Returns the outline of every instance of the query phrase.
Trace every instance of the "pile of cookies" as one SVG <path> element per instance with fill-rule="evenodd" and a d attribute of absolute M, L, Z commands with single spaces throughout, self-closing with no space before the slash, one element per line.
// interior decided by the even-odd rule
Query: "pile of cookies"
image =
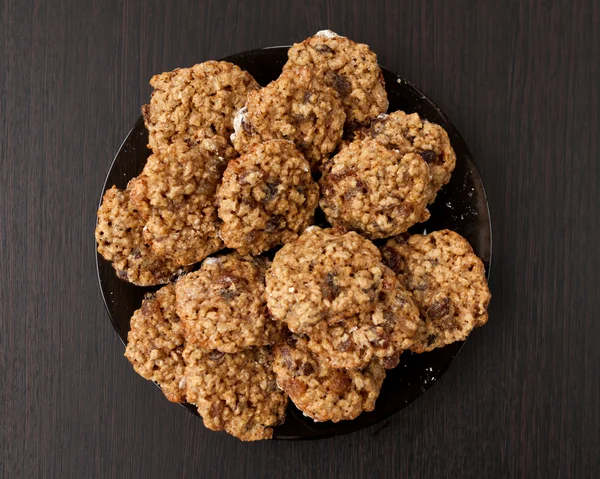
<path fill-rule="evenodd" d="M 147 296 L 133 316 L 125 355 L 140 375 L 157 383 L 170 401 L 193 403 L 209 429 L 223 430 L 243 440 L 269 439 L 274 426 L 283 423 L 289 398 L 303 413 L 316 421 L 346 421 L 373 409 L 387 371 L 398 365 L 402 351 L 425 352 L 466 338 L 473 328 L 485 324 L 490 296 L 482 263 L 464 238 L 448 229 L 424 235 L 408 235 L 407 228 L 430 217 L 428 208 L 455 168 L 456 156 L 444 129 L 413 114 L 397 111 L 387 114 L 388 102 L 382 72 L 370 48 L 326 30 L 291 47 L 280 77 L 262 89 L 250 75 L 231 63 L 212 61 L 152 77 L 153 94 L 142 110 L 152 151 L 141 174 L 123 189 L 107 189 L 98 213 L 96 236 L 99 254 L 112 263 L 119 278 L 141 286 L 166 285 Z M 315 226 L 315 212 L 320 208 L 327 221 Z"/>

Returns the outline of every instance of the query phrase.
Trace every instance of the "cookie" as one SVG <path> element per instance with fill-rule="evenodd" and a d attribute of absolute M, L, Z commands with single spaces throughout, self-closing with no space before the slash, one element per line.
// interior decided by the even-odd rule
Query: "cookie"
<path fill-rule="evenodd" d="M 201 139 L 196 142 L 176 141 L 163 152 L 156 152 L 150 156 L 140 176 L 130 182 L 131 200 L 146 212 L 144 237 L 151 245 L 156 254 L 166 257 L 182 265 L 189 265 L 200 261 L 214 252 L 222 248 L 223 244 L 218 235 L 219 223 L 215 197 L 217 188 L 229 158 L 233 157 L 234 152 L 220 136 L 207 139 Z"/>
<path fill-rule="evenodd" d="M 292 331 L 298 333 L 309 333 L 314 325 L 325 319 L 333 324 L 363 312 L 368 312 L 381 291 L 384 267 L 379 251 L 371 242 L 354 232 L 347 233 L 339 229 L 323 229 L 312 225 L 296 240 L 287 244 L 276 253 L 273 262 L 266 275 L 266 287 L 268 308 L 275 319 L 285 322 Z"/>
<path fill-rule="evenodd" d="M 218 135 L 228 139 L 233 130 L 233 119 L 236 112 L 245 104 L 248 93 L 260 88 L 251 75 L 231 63 L 220 61 L 208 61 L 189 68 L 183 68 L 153 76 L 150 83 L 154 88 L 149 104 L 145 105 L 142 110 L 145 124 L 149 132 L 149 147 L 154 151 L 162 151 L 178 140 L 185 140 L 198 136 L 209 136 Z"/>
<path fill-rule="evenodd" d="M 220 236 L 227 247 L 236 249 L 240 254 L 249 254 L 257 255 L 279 244 L 284 244 L 297 238 L 299 234 L 312 223 L 315 209 L 318 203 L 319 188 L 312 178 L 309 164 L 291 142 L 283 140 L 272 140 L 255 146 L 245 155 L 229 163 L 218 191 L 218 214 L 223 223 L 220 229 Z"/>
<path fill-rule="evenodd" d="M 304 339 L 300 338 L 296 341 L 276 346 L 274 350 L 274 370 L 277 376 L 277 383 L 289 396 L 298 409 L 316 421 L 330 421 L 335 422 L 354 419 L 363 412 L 373 410 L 385 376 L 385 370 L 376 360 L 361 370 L 348 370 L 334 369 L 318 359 L 307 347 Z"/>
<path fill-rule="evenodd" d="M 186 401 L 184 376 L 185 372 L 185 364 L 183 358 L 184 340 L 179 319 L 175 311 L 175 287 L 170 284 L 161 288 L 155 293 L 147 294 L 142 303 L 142 307 L 133 313 L 125 354 L 137 373 L 146 379 L 156 382 L 161 388 L 165 396 L 172 402 L 180 403 Z"/>
<path fill-rule="evenodd" d="M 354 42 L 346 37 L 340 36 L 329 30 L 325 30 L 291 47 L 288 52 L 288 60 L 284 67 L 284 71 L 300 67 L 306 67 L 311 69 L 321 82 L 336 90 L 341 98 L 347 121 L 347 128 L 353 129 L 359 124 L 365 124 L 371 119 L 388 110 L 388 100 L 382 72 L 378 64 L 376 55 L 367 45 Z"/>
<path fill-rule="evenodd" d="M 487 308 L 491 297 L 486 280 L 484 267 L 466 239 L 451 230 L 441 230 L 425 235 L 415 235 L 390 239 L 382 250 L 384 262 L 397 273 L 399 279 L 413 295 L 416 304 L 420 310 L 421 320 L 418 331 L 411 349 L 419 353 L 432 350 L 454 342 L 466 339 L 474 327 L 482 326 L 488 319 Z"/>
<path fill-rule="evenodd" d="M 267 272 L 267 304 L 274 318 L 285 323 L 292 332 L 305 334 L 309 337 L 308 346 L 319 358 L 335 368 L 361 368 L 366 366 L 375 358 L 379 358 L 387 369 L 397 366 L 400 353 L 412 344 L 411 338 L 416 332 L 419 313 L 409 293 L 400 285 L 393 272 L 383 264 L 375 246 L 369 241 L 354 232 L 345 233 L 338 229 L 323 230 L 317 227 L 311 227 L 304 232 L 299 239 L 286 245 L 276 254 L 271 267 Z"/>
<path fill-rule="evenodd" d="M 416 223 L 429 219 L 427 204 L 431 196 L 431 178 L 427 164 L 420 156 L 414 153 L 404 154 L 387 148 L 373 138 L 355 141 L 343 149 L 323 166 L 323 175 L 319 182 L 321 193 L 320 205 L 330 223 L 354 230 L 372 239 L 385 238 L 402 233 Z"/>
<path fill-rule="evenodd" d="M 231 354 L 204 350 L 188 343 L 183 354 L 186 364 L 186 393 L 188 402 L 196 405 L 206 427 L 212 430 L 222 430 L 244 441 L 251 441 L 272 438 L 272 427 L 283 423 L 288 400 L 287 395 L 277 387 L 275 374 L 273 370 L 273 357 L 267 348 L 254 348 Z"/>
<path fill-rule="evenodd" d="M 225 255 L 207 258 L 199 270 L 180 278 L 176 285 L 176 308 L 184 328 L 184 333 L 187 341 L 207 349 L 216 349 L 223 352 L 232 353 L 253 346 L 260 346 L 271 344 L 277 339 L 281 326 L 269 317 L 264 296 L 264 275 L 269 261 L 261 258 L 242 257 L 235 252 Z"/>
<path fill-rule="evenodd" d="M 402 111 L 397 111 L 387 115 L 382 115 L 373 122 L 368 130 L 362 131 L 360 135 L 374 138 L 390 149 L 397 150 L 401 153 L 418 153 L 428 165 L 431 173 L 432 181 L 432 187 L 430 203 L 434 201 L 436 194 L 442 186 L 448 183 L 456 164 L 456 155 L 451 145 L 447 132 L 439 125 L 421 119 L 417 113 L 408 114 Z"/>
<path fill-rule="evenodd" d="M 144 207 L 137 207 L 130 202 L 129 190 L 119 190 L 114 186 L 105 192 L 102 204 L 97 213 L 98 220 L 95 233 L 99 253 L 107 260 L 111 262 L 119 278 L 140 286 L 147 286 L 167 283 L 174 276 L 183 271 L 179 264 L 169 259 L 157 255 L 152 249 L 149 243 L 143 236 L 144 221 L 141 214 Z"/>
<path fill-rule="evenodd" d="M 411 294 L 403 287 L 389 268 L 383 266 L 383 275 L 382 288 L 370 310 L 345 319 L 344 321 L 332 324 L 326 321 L 322 321 L 314 326 L 309 334 L 308 347 L 323 361 L 335 368 L 352 369 L 362 369 L 374 360 L 378 360 L 387 369 L 392 369 L 398 365 L 401 353 L 413 346 L 413 338 L 417 333 L 419 325 L 419 311 L 414 302 Z"/>
<path fill-rule="evenodd" d="M 234 133 L 231 137 L 234 147 L 241 153 L 247 153 L 252 145 L 274 139 L 283 139 L 292 141 L 309 162 L 314 169 L 334 150 L 342 135 L 345 117 L 338 94 L 332 89 L 317 82 L 308 68 L 285 70 L 280 77 L 261 90 L 249 93 L 245 108 L 238 112 L 234 121 Z"/>

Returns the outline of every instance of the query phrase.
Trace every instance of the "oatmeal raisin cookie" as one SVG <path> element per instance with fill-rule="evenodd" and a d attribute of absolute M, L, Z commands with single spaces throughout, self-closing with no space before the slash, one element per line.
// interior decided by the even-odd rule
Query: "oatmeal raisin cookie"
<path fill-rule="evenodd" d="M 155 293 L 147 294 L 140 308 L 133 314 L 125 354 L 137 373 L 146 379 L 156 382 L 161 388 L 164 394 L 170 401 L 180 403 L 186 401 L 184 376 L 185 370 L 185 364 L 182 356 L 184 348 L 184 340 L 179 319 L 175 311 L 175 287 L 170 284 L 163 287 Z"/>
<path fill-rule="evenodd" d="M 366 139 L 353 142 L 328 161 L 323 168 L 323 175 L 319 183 L 321 194 L 320 205 L 330 223 L 357 231 L 372 239 L 389 237 L 404 232 L 415 223 L 427 220 L 430 216 L 426 206 L 431 195 L 431 178 L 427 164 L 419 155 L 412 153 L 404 155 L 394 150 L 389 150 L 376 140 Z"/>
<path fill-rule="evenodd" d="M 283 71 L 300 67 L 308 67 L 313 71 L 320 81 L 336 90 L 340 94 L 347 119 L 347 128 L 354 129 L 356 125 L 363 124 L 387 110 L 388 106 L 388 100 L 382 72 L 378 64 L 376 54 L 365 44 L 361 44 L 327 30 L 325 30 L 291 47 L 288 52 L 288 60 Z"/>
<path fill-rule="evenodd" d="M 259 254 L 279 244 L 284 244 L 297 238 L 299 234 L 312 223 L 315 209 L 318 203 L 319 190 L 311 175 L 309 164 L 291 142 L 283 140 L 272 140 L 255 146 L 245 155 L 229 163 L 218 191 L 218 214 L 223 223 L 220 230 L 220 235 L 227 247 L 236 249 L 241 254 Z"/>
<path fill-rule="evenodd" d="M 235 131 L 231 138 L 236 149 L 241 153 L 246 153 L 252 145 L 274 139 L 284 139 L 292 141 L 311 164 L 314 170 L 334 150 L 342 135 L 345 117 L 338 94 L 332 89 L 317 82 L 309 69 L 301 68 L 285 70 L 278 79 L 259 91 L 250 93 L 245 107 L 235 116 L 234 127 Z"/>
<path fill-rule="evenodd" d="M 188 402 L 196 405 L 206 427 L 212 430 L 222 430 L 244 441 L 251 441 L 272 438 L 272 427 L 284 423 L 288 399 L 287 395 L 277 387 L 275 374 L 273 370 L 273 358 L 268 348 L 252 348 L 233 354 L 204 350 L 188 343 L 183 354 L 186 364 L 186 393 Z"/>
<path fill-rule="evenodd" d="M 389 240 L 382 250 L 384 262 L 397 273 L 399 279 L 413 295 L 416 304 L 420 310 L 421 320 L 418 331 L 411 349 L 418 353 L 428 351 L 466 338 L 474 327 L 482 326 L 488 319 L 487 308 L 491 297 L 487 283 L 483 263 L 474 253 L 467 240 L 455 232 L 448 230 L 442 230 L 423 235 L 403 236 Z"/>
<path fill-rule="evenodd" d="M 270 318 L 264 296 L 264 275 L 269 261 L 262 258 L 243 257 L 236 253 L 207 258 L 199 270 L 182 277 L 176 284 L 176 308 L 184 327 L 184 333 L 187 341 L 207 349 L 217 349 L 223 352 L 232 353 L 253 346 L 261 346 L 271 344 L 278 338 L 281 326 Z"/>
<path fill-rule="evenodd" d="M 128 190 L 119 190 L 114 186 L 105 192 L 102 204 L 97 213 L 98 220 L 95 233 L 99 253 L 107 260 L 111 262 L 119 277 L 124 280 L 140 286 L 147 286 L 167 283 L 174 276 L 183 271 L 180 265 L 172 260 L 157 255 L 152 249 L 150 244 L 143 236 L 143 230 L 145 223 L 142 217 L 143 205 L 138 207 L 131 202 Z"/>
<path fill-rule="evenodd" d="M 373 411 L 385 376 L 385 369 L 375 360 L 362 370 L 344 370 L 332 368 L 318 358 L 307 348 L 305 339 L 299 338 L 295 341 L 276 346 L 274 352 L 274 369 L 279 387 L 287 393 L 298 409 L 316 421 L 331 421 L 335 422 L 354 419 L 364 411 Z"/>
<path fill-rule="evenodd" d="M 221 61 L 209 61 L 187 68 L 181 68 L 153 76 L 150 83 L 154 88 L 149 104 L 145 105 L 142 110 L 146 126 L 149 132 L 149 145 L 153 151 L 162 151 L 178 140 L 185 140 L 199 136 L 211 136 L 218 135 L 228 139 L 233 130 L 233 119 L 236 112 L 245 104 L 248 93 L 260 88 L 251 75 L 232 63 Z"/>

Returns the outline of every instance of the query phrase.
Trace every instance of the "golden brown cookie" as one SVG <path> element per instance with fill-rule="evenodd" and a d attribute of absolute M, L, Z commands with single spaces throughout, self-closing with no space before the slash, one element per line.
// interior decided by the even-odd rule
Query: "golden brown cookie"
<path fill-rule="evenodd" d="M 250 93 L 245 107 L 236 116 L 234 123 L 234 133 L 231 137 L 234 147 L 241 153 L 247 153 L 252 145 L 274 139 L 291 140 L 306 158 L 314 169 L 334 150 L 342 135 L 345 116 L 338 94 L 332 89 L 317 82 L 308 68 L 285 70 L 278 79 L 259 91 Z"/>
<path fill-rule="evenodd" d="M 306 345 L 306 340 L 301 337 L 294 341 L 276 346 L 274 350 L 274 370 L 277 376 L 277 383 L 290 397 L 298 409 L 316 421 L 331 421 L 335 422 L 354 419 L 364 411 L 373 411 L 385 376 L 385 369 L 375 360 L 362 370 L 344 370 L 332 368 L 310 352 Z"/>
<path fill-rule="evenodd" d="M 155 293 L 147 294 L 140 308 L 133 314 L 125 354 L 137 373 L 146 379 L 156 382 L 161 388 L 168 400 L 179 403 L 186 401 L 184 376 L 185 366 L 183 358 L 184 340 L 181 330 L 179 319 L 175 311 L 175 287 L 170 284 L 163 287 Z"/>
<path fill-rule="evenodd" d="M 176 284 L 177 312 L 182 320 L 186 341 L 207 349 L 217 349 L 230 354 L 252 346 L 261 346 L 271 344 L 279 337 L 281 326 L 269 317 L 264 296 L 265 292 L 264 275 L 269 261 L 261 258 L 242 257 L 236 253 L 207 258 L 200 269 L 181 278 Z"/>
<path fill-rule="evenodd" d="M 430 216 L 426 206 L 431 195 L 431 179 L 427 163 L 418 155 L 413 153 L 404 155 L 394 150 L 388 149 L 375 139 L 356 140 L 343 149 L 326 163 L 323 169 L 323 175 L 319 183 L 321 194 L 320 205 L 330 223 L 359 232 L 371 239 L 388 237 L 402 233 L 415 223 L 427 220 Z"/>
<path fill-rule="evenodd" d="M 167 283 L 174 276 L 183 271 L 179 264 L 169 259 L 157 255 L 151 248 L 150 244 L 143 236 L 143 230 L 145 222 L 142 217 L 143 205 L 139 207 L 132 204 L 128 190 L 119 190 L 114 186 L 105 192 L 102 204 L 97 213 L 98 220 L 95 233 L 99 253 L 107 260 L 111 262 L 119 277 L 124 280 L 140 286 L 146 286 Z"/>
<path fill-rule="evenodd" d="M 350 130 L 358 124 L 363 124 L 387 110 L 388 102 L 383 75 L 377 61 L 377 56 L 367 45 L 354 42 L 346 37 L 340 36 L 329 30 L 325 30 L 291 47 L 288 52 L 288 60 L 283 71 L 300 67 L 307 67 L 311 69 L 323 84 L 330 86 L 338 92 L 341 98 Z"/>
<path fill-rule="evenodd" d="M 236 249 L 240 254 L 251 254 L 256 255 L 277 245 L 286 243 L 297 238 L 299 234 L 312 223 L 318 202 L 319 188 L 312 178 L 309 164 L 291 142 L 283 140 L 272 140 L 255 146 L 245 155 L 229 163 L 218 191 L 218 214 L 223 223 L 220 230 L 220 236 L 227 247 Z"/>
<path fill-rule="evenodd" d="M 189 265 L 200 261 L 210 254 L 222 248 L 223 244 L 218 235 L 220 224 L 217 214 L 216 199 L 216 190 L 229 159 L 234 156 L 234 152 L 220 136 L 193 142 L 178 141 L 169 146 L 164 152 L 156 152 L 149 157 L 141 175 L 130 182 L 131 198 L 135 205 L 143 209 L 146 221 L 144 232 L 144 237 L 158 255 L 169 258 L 181 265 Z"/>
<path fill-rule="evenodd" d="M 413 338 L 417 333 L 419 325 L 419 311 L 414 302 L 411 294 L 403 287 L 389 268 L 383 266 L 383 278 L 381 290 L 371 309 L 334 324 L 323 321 L 315 325 L 309 333 L 308 347 L 323 361 L 335 368 L 354 369 L 364 368 L 376 358 L 387 369 L 392 369 L 398 365 L 401 353 L 413 346 Z"/>
<path fill-rule="evenodd" d="M 212 430 L 222 430 L 244 441 L 251 441 L 271 438 L 273 433 L 271 427 L 284 423 L 288 398 L 286 394 L 277 387 L 275 374 L 273 370 L 273 358 L 268 348 L 251 348 L 231 355 L 217 351 L 206 351 L 188 343 L 183 354 L 186 364 L 186 393 L 188 402 L 196 405 L 206 427 Z"/>
<path fill-rule="evenodd" d="M 305 230 L 301 236 L 278 251 L 266 276 L 267 303 L 271 313 L 277 320 L 284 321 L 294 333 L 308 333 L 316 324 L 324 319 L 332 323 L 339 322 L 362 312 L 370 311 L 382 288 L 383 266 L 379 251 L 371 242 L 354 232 L 347 232 L 337 229 L 323 229 L 313 226 Z"/>
<path fill-rule="evenodd" d="M 322 360 L 336 368 L 364 368 L 375 358 L 379 358 L 387 369 L 397 366 L 400 353 L 411 345 L 411 337 L 417 332 L 418 312 L 409 293 L 400 285 L 393 272 L 382 263 L 376 247 L 368 240 L 353 232 L 346 233 L 336 229 L 323 230 L 317 227 L 311 227 L 302 234 L 299 239 L 286 245 L 276 254 L 271 267 L 267 273 L 267 305 L 274 318 L 285 323 L 292 332 L 305 334 L 309 337 L 308 346 Z"/>
<path fill-rule="evenodd" d="M 441 126 L 421 119 L 417 113 L 407 114 L 402 111 L 397 111 L 387 115 L 382 115 L 373 122 L 368 130 L 364 130 L 358 133 L 358 136 L 373 137 L 390 149 L 397 150 L 402 154 L 411 153 L 418 153 L 428 165 L 432 176 L 432 187 L 430 203 L 434 201 L 436 194 L 442 186 L 448 183 L 456 163 L 456 155 L 452 147 L 447 133 Z"/>
<path fill-rule="evenodd" d="M 420 310 L 421 320 L 418 332 L 410 349 L 419 353 L 431 350 L 466 338 L 474 327 L 482 326 L 488 319 L 487 308 L 491 297 L 485 276 L 485 270 L 482 262 L 475 254 L 467 240 L 455 232 L 448 230 L 441 230 L 425 235 L 415 235 L 390 239 L 382 250 L 383 257 L 386 264 L 397 273 L 399 279 L 413 295 L 416 304 Z"/>
<path fill-rule="evenodd" d="M 194 138 L 199 134 L 203 136 L 218 135 L 228 139 L 233 130 L 233 116 L 245 104 L 248 93 L 261 88 L 249 73 L 230 63 L 221 61 L 208 61 L 189 68 L 183 68 L 153 76 L 150 83 L 154 88 L 149 104 L 145 105 L 142 110 L 146 126 L 149 132 L 149 146 L 155 151 L 163 150 L 176 141 Z"/>

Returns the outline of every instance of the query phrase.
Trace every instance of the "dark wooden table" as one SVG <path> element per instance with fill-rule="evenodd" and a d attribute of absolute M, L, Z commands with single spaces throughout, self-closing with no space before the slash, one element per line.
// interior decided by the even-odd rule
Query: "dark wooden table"
<path fill-rule="evenodd" d="M 0 478 L 170 477 L 427 477 L 597 477 L 600 470 L 600 281 L 599 277 L 600 89 L 600 4 L 594 0 L 454 1 L 323 1 L 313 3 L 276 1 L 132 1 L 0 1 Z M 93 233 L 98 196 L 112 157 L 149 96 L 148 78 L 155 73 L 257 47 L 287 44 L 327 27 L 373 46 L 382 63 L 420 86 L 450 116 L 474 152 L 487 188 L 494 227 L 491 318 L 488 326 L 475 332 L 447 374 L 423 398 L 385 422 L 355 434 L 317 442 L 245 444 L 225 435 L 208 432 L 197 418 L 164 400 L 157 389 L 134 374 L 104 310 L 96 280 Z"/>

